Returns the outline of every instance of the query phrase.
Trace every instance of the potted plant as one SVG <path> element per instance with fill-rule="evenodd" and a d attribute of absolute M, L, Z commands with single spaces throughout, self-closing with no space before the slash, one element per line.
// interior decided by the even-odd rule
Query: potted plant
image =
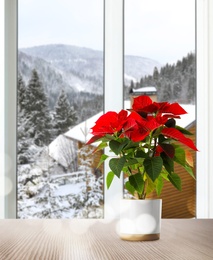
<path fill-rule="evenodd" d="M 106 179 L 107 188 L 109 188 L 115 176 L 120 178 L 122 171 L 127 178 L 125 185 L 125 189 L 134 196 L 135 200 L 123 200 L 121 204 L 120 235 L 122 239 L 135 240 L 150 240 L 159 239 L 160 232 L 161 212 L 162 199 L 145 199 L 148 194 L 155 190 L 158 196 L 160 195 L 162 190 L 164 181 L 169 181 L 176 189 L 181 190 L 181 178 L 178 174 L 174 172 L 174 163 L 180 164 L 194 179 L 193 168 L 193 160 L 190 152 L 186 147 L 196 151 L 198 150 L 192 140 L 185 136 L 191 134 L 190 132 L 176 124 L 176 120 L 182 115 L 187 113 L 178 103 L 160 102 L 153 102 L 147 95 L 134 98 L 132 109 L 118 112 L 112 111 L 107 112 L 100 117 L 92 128 L 92 137 L 86 144 L 100 142 L 95 151 L 109 146 L 112 155 L 102 154 L 99 165 L 108 159 L 111 171 L 107 174 Z"/>

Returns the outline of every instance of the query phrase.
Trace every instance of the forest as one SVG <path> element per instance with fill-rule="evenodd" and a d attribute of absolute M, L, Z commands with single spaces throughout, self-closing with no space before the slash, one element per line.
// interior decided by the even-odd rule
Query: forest
<path fill-rule="evenodd" d="M 157 88 L 157 93 L 158 101 L 167 101 L 174 102 L 176 101 L 183 104 L 195 104 L 196 98 L 196 60 L 195 53 L 189 53 L 187 56 L 182 58 L 182 60 L 178 60 L 175 64 L 167 64 L 163 66 L 159 70 L 155 67 L 152 75 L 148 75 L 143 77 L 137 82 L 131 81 L 130 86 L 125 86 L 125 97 L 128 98 L 130 93 L 132 89 L 136 89 L 149 86 L 153 86 Z"/>

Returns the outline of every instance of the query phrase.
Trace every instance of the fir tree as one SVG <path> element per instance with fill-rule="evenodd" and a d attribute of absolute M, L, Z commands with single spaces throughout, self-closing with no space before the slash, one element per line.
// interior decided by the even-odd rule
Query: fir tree
<path fill-rule="evenodd" d="M 20 111 L 21 113 L 24 108 L 24 103 L 25 97 L 26 87 L 22 77 L 20 73 L 18 76 L 17 96 L 18 109 L 19 113 Z"/>
<path fill-rule="evenodd" d="M 157 82 L 159 78 L 159 73 L 157 67 L 155 67 L 153 73 L 153 78 L 156 83 L 157 83 Z"/>
<path fill-rule="evenodd" d="M 30 147 L 31 143 L 29 140 L 28 132 L 26 127 L 27 125 L 27 119 L 24 112 L 25 108 L 26 91 L 26 87 L 22 77 L 20 73 L 18 76 L 17 93 L 18 117 L 17 115 L 17 139 L 18 143 L 17 148 L 17 160 L 19 164 L 24 164 L 28 163 L 30 158 L 29 151 L 29 145 Z"/>
<path fill-rule="evenodd" d="M 48 108 L 47 97 L 45 93 L 37 72 L 35 69 L 32 71 L 32 75 L 30 80 L 26 89 L 26 96 L 24 104 L 25 111 L 25 115 L 28 120 L 28 129 L 30 137 L 34 139 L 34 143 L 39 146 L 42 146 L 48 144 L 51 138 L 51 120 Z"/>
<path fill-rule="evenodd" d="M 62 90 L 58 98 L 57 103 L 55 107 L 55 123 L 54 127 L 57 129 L 57 133 L 58 135 L 67 131 L 68 131 L 70 127 L 74 125 L 77 119 L 76 116 L 74 109 L 74 108 L 70 106 L 69 99 L 68 101 L 67 95 L 64 90 Z"/>

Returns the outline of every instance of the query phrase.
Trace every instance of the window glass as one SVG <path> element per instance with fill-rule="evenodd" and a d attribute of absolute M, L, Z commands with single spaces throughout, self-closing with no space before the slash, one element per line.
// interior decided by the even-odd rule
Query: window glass
<path fill-rule="evenodd" d="M 125 38 L 124 42 L 125 56 L 124 63 L 124 91 L 125 107 L 130 109 L 134 97 L 141 95 L 147 95 L 151 97 L 153 101 L 163 102 L 161 101 L 178 102 L 189 113 L 176 120 L 176 124 L 186 128 L 194 134 L 192 138 L 195 142 L 196 130 L 196 116 L 195 112 L 196 100 L 196 60 L 195 37 L 195 0 L 186 1 L 182 0 L 133 0 L 125 0 L 125 13 L 124 17 L 125 25 L 124 31 Z M 175 170 L 183 176 L 182 192 L 171 191 L 169 186 L 165 186 L 163 190 L 162 196 L 164 200 L 163 217 L 190 217 L 195 216 L 196 185 L 194 180 L 181 169 L 177 168 Z M 178 201 L 187 201 L 178 208 L 177 206 L 170 206 L 171 196 Z M 194 161 L 196 161 L 195 154 L 193 154 Z M 129 196 L 128 193 L 124 196 Z"/>
<path fill-rule="evenodd" d="M 97 168 L 98 161 L 100 154 L 93 154 L 94 147 L 84 145 L 90 137 L 89 130 L 103 110 L 103 1 L 97 0 L 44 0 L 18 0 L 18 69 L 17 92 L 17 218 L 103 218 L 103 168 Z"/>

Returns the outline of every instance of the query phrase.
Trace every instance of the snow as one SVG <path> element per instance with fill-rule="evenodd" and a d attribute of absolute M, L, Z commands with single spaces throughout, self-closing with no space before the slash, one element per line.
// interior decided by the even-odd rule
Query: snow
<path fill-rule="evenodd" d="M 136 89 L 133 89 L 133 93 L 137 93 L 152 92 L 157 92 L 156 88 L 153 86 L 150 86 L 146 87 Z"/>
<path fill-rule="evenodd" d="M 73 178 L 74 174 L 82 177 L 82 171 L 77 172 L 71 172 L 67 174 L 62 174 L 60 179 L 58 174 L 53 178 L 44 179 L 40 179 L 40 183 L 36 185 L 29 183 L 28 187 L 19 183 L 18 215 L 21 219 L 31 218 L 35 219 L 38 218 L 59 218 L 63 219 L 68 218 L 103 218 L 103 190 L 101 189 L 103 182 L 103 177 L 96 180 L 94 175 L 89 171 L 86 176 L 84 171 L 84 178 Z M 62 185 L 58 184 L 64 180 L 64 178 L 69 176 L 69 182 Z M 31 192 L 32 197 L 27 196 L 29 189 Z M 44 187 L 42 189 L 38 189 L 39 185 Z"/>
<path fill-rule="evenodd" d="M 64 139 L 63 135 L 60 135 L 50 143 L 49 148 L 49 155 L 54 159 L 57 161 L 59 161 L 60 158 L 60 162 L 61 161 L 60 156 L 60 143 L 62 139 Z M 61 162 L 62 166 L 63 165 L 65 164 L 66 166 L 66 163 L 65 162 Z"/>
<path fill-rule="evenodd" d="M 60 164 L 64 166 L 64 167 L 68 167 L 69 165 L 72 154 L 72 150 L 75 150 L 74 145 L 72 140 L 70 140 L 63 135 L 59 135 L 58 137 L 51 142 L 48 148 L 49 152 L 49 156 L 50 156 L 55 160 L 59 162 L 60 160 Z M 67 157 L 70 155 L 70 158 Z"/>
<path fill-rule="evenodd" d="M 76 183 L 64 185 L 59 186 L 59 188 L 55 191 L 54 195 L 57 196 L 65 196 L 70 194 L 75 195 L 79 194 L 80 192 L 81 194 L 82 187 L 86 188 L 85 183 L 79 182 L 81 183 Z"/>
<path fill-rule="evenodd" d="M 64 134 L 66 136 L 75 140 L 79 141 L 83 143 L 86 143 L 92 136 L 90 132 L 91 127 L 93 127 L 98 119 L 103 113 L 104 112 L 99 112 L 99 113 L 90 118 L 83 122 L 77 125 Z"/>
<path fill-rule="evenodd" d="M 196 114 L 195 105 L 185 104 L 180 104 L 187 113 L 188 114 L 181 115 L 181 119 L 176 119 L 176 124 L 184 128 L 188 128 L 196 119 Z"/>
<path fill-rule="evenodd" d="M 135 84 L 137 81 L 137 79 L 136 78 L 126 74 L 125 72 L 124 76 L 125 80 L 130 81 L 128 82 L 133 81 Z"/>

